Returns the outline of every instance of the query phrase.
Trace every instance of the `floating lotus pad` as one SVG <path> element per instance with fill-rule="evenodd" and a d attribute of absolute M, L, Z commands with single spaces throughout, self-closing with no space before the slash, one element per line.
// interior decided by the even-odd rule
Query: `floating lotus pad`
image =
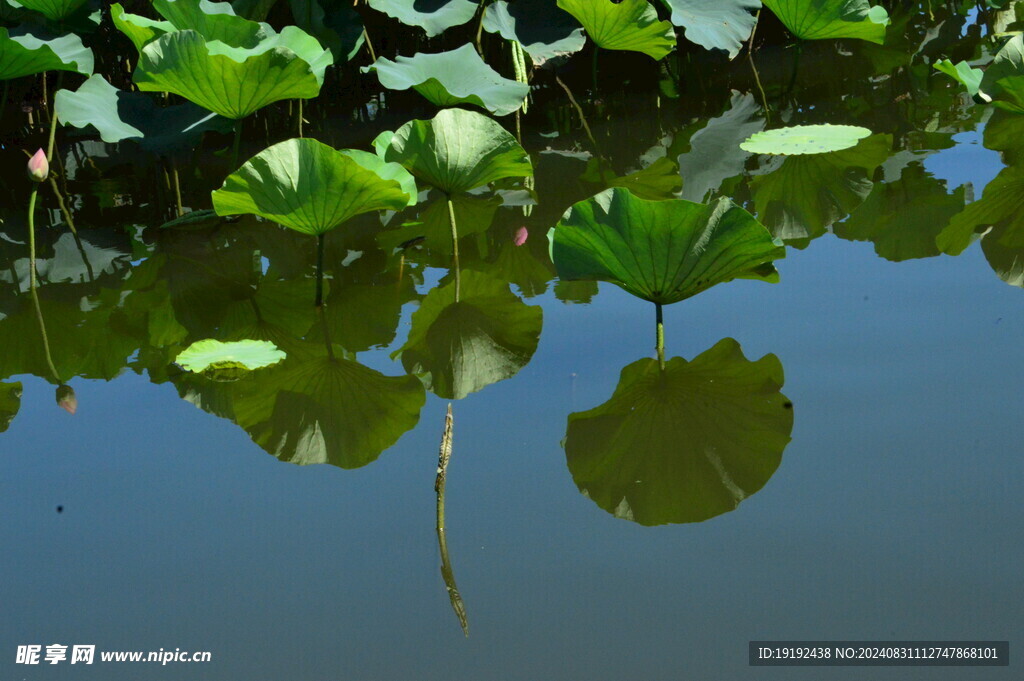
<path fill-rule="evenodd" d="M 52 70 L 74 71 L 87 75 L 92 75 L 94 60 L 92 51 L 84 46 L 78 36 L 71 34 L 51 39 L 44 39 L 19 29 L 12 35 L 7 28 L 0 27 L 0 80 L 7 80 Z"/>
<path fill-rule="evenodd" d="M 863 127 L 842 125 L 820 124 L 822 125 L 805 125 L 774 129 L 756 133 L 740 144 L 740 148 L 751 153 L 782 155 L 801 155 L 827 153 L 854 147 L 862 139 L 871 135 L 871 131 Z"/>
<path fill-rule="evenodd" d="M 398 56 L 395 61 L 382 57 L 361 71 L 375 71 L 382 85 L 390 90 L 404 90 L 412 88 L 436 105 L 443 107 L 467 103 L 479 106 L 499 116 L 509 114 L 519 109 L 529 93 L 529 85 L 503 77 L 482 60 L 472 45 L 466 44 L 454 50 L 435 54 L 418 53 L 411 57 Z"/>
<path fill-rule="evenodd" d="M 269 341 L 245 340 L 225 343 L 214 339 L 205 339 L 194 343 L 180 353 L 174 361 L 187 371 L 205 374 L 212 378 L 225 379 L 237 378 L 250 371 L 274 365 L 285 359 L 286 354 Z"/>
<path fill-rule="evenodd" d="M 763 0 L 763 4 L 771 10 L 796 37 L 805 40 L 848 38 L 860 39 L 882 45 L 885 40 L 885 30 L 890 20 L 887 12 L 882 6 L 871 6 L 867 0 Z"/>
<path fill-rule="evenodd" d="M 583 26 L 591 40 L 603 49 L 633 51 L 644 53 L 656 60 L 660 60 L 676 47 L 675 31 L 671 23 L 658 20 L 656 8 L 646 0 L 623 0 L 617 3 L 610 0 L 557 0 L 558 6 L 575 17 Z"/>

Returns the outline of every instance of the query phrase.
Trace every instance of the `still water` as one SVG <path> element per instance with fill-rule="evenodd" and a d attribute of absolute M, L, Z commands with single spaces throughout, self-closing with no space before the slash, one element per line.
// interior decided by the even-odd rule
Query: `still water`
<path fill-rule="evenodd" d="M 68 192 L 79 212 L 77 243 L 51 204 L 42 248 L 40 301 L 57 373 L 77 394 L 74 416 L 58 408 L 28 289 L 21 199 L 11 173 L 0 241 L 0 489 L 0 638 L 2 679 L 1019 679 L 1016 668 L 759 669 L 746 665 L 749 640 L 1010 640 L 1011 651 L 1021 644 L 1021 397 L 1024 361 L 1020 232 L 1011 210 L 994 229 L 945 229 L 1001 173 L 1013 179 L 1019 122 L 978 108 L 925 65 L 892 67 L 878 47 L 808 46 L 794 90 L 791 49 L 756 54 L 763 97 L 746 60 L 707 68 L 718 94 L 698 94 L 709 84 L 684 84 L 681 99 L 612 92 L 586 103 L 608 167 L 601 167 L 558 91 L 537 92 L 547 103 L 524 118 L 523 138 L 536 166 L 536 207 L 521 188 L 481 193 L 459 204 L 463 280 L 499 350 L 462 337 L 463 356 L 449 378 L 480 389 L 450 401 L 423 389 L 402 349 L 429 292 L 451 283 L 445 218 L 430 197 L 383 227 L 373 218 L 328 239 L 328 302 L 323 319 L 313 310 L 313 241 L 251 219 L 160 229 L 176 202 L 157 165 L 136 159 L 125 165 L 111 145 L 67 139 Z M 768 355 L 747 387 L 684 394 L 669 416 L 692 440 L 651 429 L 625 457 L 576 461 L 568 418 L 609 401 L 626 366 L 654 354 L 654 309 L 613 286 L 556 281 L 545 234 L 566 208 L 606 187 L 610 178 L 650 167 L 636 188 L 691 198 L 734 197 L 788 242 L 779 284 L 735 281 L 665 309 L 666 354 L 705 364 L 706 388 Z M 221 384 L 177 369 L 172 360 L 191 341 L 207 338 L 268 338 L 290 353 L 285 365 Z M 781 161 L 741 152 L 737 144 L 764 127 L 815 122 L 858 123 L 876 133 L 851 150 Z M 115 650 L 211 650 L 210 664 L 15 667 L 13 645 L 58 642 Z M 466 638 L 441 577 L 434 488 L 438 448 L 449 401 L 455 424 L 446 492 L 447 553 L 466 613 Z M 323 138 L 361 147 L 400 117 L 433 115 L 422 105 L 353 124 L 343 116 L 323 114 Z M 206 208 L 225 161 L 209 153 L 183 162 L 183 210 Z M 769 462 L 761 472 L 694 464 L 694 447 L 726 450 L 753 441 Z M 958 239 L 963 253 L 953 257 L 935 245 Z M 421 358 L 450 341 L 414 348 Z M 601 428 L 585 442 L 600 448 Z"/>

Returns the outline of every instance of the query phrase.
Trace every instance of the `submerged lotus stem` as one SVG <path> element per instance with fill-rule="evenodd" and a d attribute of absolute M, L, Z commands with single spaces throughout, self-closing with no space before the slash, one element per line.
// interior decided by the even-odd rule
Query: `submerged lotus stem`
<path fill-rule="evenodd" d="M 458 302 L 460 298 L 460 286 L 461 282 L 460 273 L 459 250 L 459 240 L 453 203 L 449 195 L 447 202 L 450 223 L 451 227 L 453 243 L 453 264 L 455 280 L 455 301 Z"/>
<path fill-rule="evenodd" d="M 660 368 L 663 372 L 665 368 L 664 345 L 664 335 L 663 312 L 662 303 L 655 303 L 656 307 L 656 349 Z"/>
<path fill-rule="evenodd" d="M 597 155 L 601 155 L 600 149 L 593 135 L 582 109 L 568 87 L 559 76 L 555 75 L 555 80 L 566 93 L 571 103 L 575 109 L 580 119 L 585 132 L 589 140 L 593 146 Z"/>
<path fill-rule="evenodd" d="M 323 266 L 325 243 L 325 234 L 322 233 L 317 236 L 317 253 L 316 276 L 316 289 L 315 304 L 317 308 L 323 308 Z"/>
<path fill-rule="evenodd" d="M 240 119 L 236 121 L 235 132 L 232 149 L 232 160 L 231 167 L 236 168 L 238 164 L 238 160 L 240 147 L 242 127 L 242 120 Z"/>
<path fill-rule="evenodd" d="M 469 636 L 468 618 L 464 602 L 458 590 L 449 554 L 446 537 L 445 518 L 445 492 L 446 474 L 452 451 L 453 431 L 453 418 L 451 402 L 447 407 L 444 430 L 439 451 L 439 457 L 435 490 L 437 496 L 436 519 L 436 530 L 442 562 L 441 572 L 452 607 L 458 619 L 465 636 Z"/>

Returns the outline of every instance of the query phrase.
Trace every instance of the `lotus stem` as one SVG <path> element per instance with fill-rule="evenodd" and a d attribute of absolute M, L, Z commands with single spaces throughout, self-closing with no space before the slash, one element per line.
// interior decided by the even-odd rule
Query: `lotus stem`
<path fill-rule="evenodd" d="M 453 431 L 453 416 L 451 402 L 447 407 L 444 430 L 439 451 L 439 457 L 435 490 L 437 495 L 436 518 L 436 530 L 442 563 L 441 572 L 452 607 L 458 619 L 465 636 L 469 636 L 468 618 L 464 602 L 458 590 L 450 557 L 446 538 L 445 517 L 445 498 L 446 474 L 452 451 Z"/>
<path fill-rule="evenodd" d="M 447 200 L 448 210 L 453 242 L 453 263 L 455 279 L 455 301 L 458 302 L 460 298 L 460 287 L 461 283 L 460 272 L 459 249 L 459 241 L 454 206 L 450 195 Z"/>
<path fill-rule="evenodd" d="M 31 192 L 28 209 L 29 249 L 30 290 L 34 291 L 37 285 L 36 260 L 36 250 L 35 235 L 34 214 L 38 190 L 38 185 L 34 185 Z"/>
<path fill-rule="evenodd" d="M 51 174 L 49 178 L 49 183 L 57 200 L 59 208 L 72 234 L 77 238 L 77 230 L 71 213 L 64 200 L 63 195 L 60 191 L 54 176 Z"/>
<path fill-rule="evenodd" d="M 176 200 L 177 217 L 182 217 L 184 213 L 181 192 L 179 174 L 176 165 L 172 159 L 171 163 L 173 182 L 175 192 Z"/>
<path fill-rule="evenodd" d="M 762 10 L 758 9 L 755 15 L 755 22 L 752 28 L 750 36 L 748 43 L 748 55 L 753 51 L 753 47 L 756 31 L 759 21 L 761 11 Z"/>
<path fill-rule="evenodd" d="M 325 243 L 325 235 L 321 233 L 317 237 L 317 253 L 316 276 L 316 291 L 315 304 L 317 308 L 323 308 L 323 266 Z"/>
<path fill-rule="evenodd" d="M 555 79 L 566 93 L 571 103 L 575 109 L 580 119 L 585 132 L 589 140 L 593 146 L 597 155 L 601 155 L 600 149 L 592 133 L 582 109 L 566 84 L 556 74 Z"/>
<path fill-rule="evenodd" d="M 482 48 L 482 33 L 483 31 L 482 24 L 487 10 L 486 5 L 487 0 L 480 0 L 479 5 L 479 19 L 477 29 L 475 42 L 478 53 L 482 59 L 484 55 Z"/>
<path fill-rule="evenodd" d="M 336 361 L 333 351 L 333 345 L 328 326 L 325 312 L 325 308 L 322 306 L 318 308 L 323 332 L 327 356 L 332 363 Z"/>
<path fill-rule="evenodd" d="M 8 98 L 9 90 L 9 80 L 5 80 L 3 86 L 2 96 L 0 96 L 0 121 L 2 121 L 6 108 Z"/>
<path fill-rule="evenodd" d="M 363 33 L 363 37 L 371 58 L 374 63 L 377 59 L 376 54 L 366 28 L 364 26 Z"/>
<path fill-rule="evenodd" d="M 298 138 L 303 138 L 303 99 L 298 99 Z"/>
<path fill-rule="evenodd" d="M 759 74 L 754 61 L 752 52 L 748 51 L 747 55 L 754 77 L 756 84 L 761 96 L 763 111 L 764 109 L 766 123 L 770 122 L 770 109 L 765 92 L 760 81 Z"/>
<path fill-rule="evenodd" d="M 231 165 L 232 171 L 237 169 L 241 138 L 242 126 L 242 120 L 240 119 L 236 121 L 235 132 L 232 149 L 232 161 Z"/>
<path fill-rule="evenodd" d="M 665 371 L 664 342 L 663 308 L 661 303 L 655 303 L 656 309 L 656 348 L 660 370 Z"/>
<path fill-rule="evenodd" d="M 48 337 L 36 288 L 34 286 L 30 288 L 30 295 L 32 299 L 38 324 L 40 329 L 45 358 L 51 373 L 55 381 L 60 384 L 63 383 L 56 369 L 52 357 Z"/>

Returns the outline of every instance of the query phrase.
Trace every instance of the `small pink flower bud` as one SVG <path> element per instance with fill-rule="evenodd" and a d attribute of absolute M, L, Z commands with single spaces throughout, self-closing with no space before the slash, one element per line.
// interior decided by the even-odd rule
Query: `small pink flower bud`
<path fill-rule="evenodd" d="M 528 232 L 526 227 L 522 225 L 515 233 L 513 241 L 516 246 L 522 246 L 527 241 L 528 237 Z"/>
<path fill-rule="evenodd" d="M 49 165 L 44 150 L 40 148 L 30 159 L 28 163 L 28 173 L 31 179 L 36 182 L 42 182 L 47 179 L 49 171 Z"/>
<path fill-rule="evenodd" d="M 77 408 L 77 399 L 74 391 L 69 385 L 60 385 L 56 391 L 56 400 L 58 405 L 70 414 L 75 415 Z"/>

